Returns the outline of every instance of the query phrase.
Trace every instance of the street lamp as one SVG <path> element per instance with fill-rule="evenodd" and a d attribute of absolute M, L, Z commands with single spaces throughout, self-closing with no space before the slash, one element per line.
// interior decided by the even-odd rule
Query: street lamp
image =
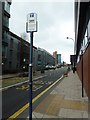
<path fill-rule="evenodd" d="M 70 37 L 66 37 L 66 39 L 71 39 L 73 41 L 74 45 L 74 55 L 73 68 L 73 73 L 75 73 L 75 58 L 76 60 L 75 55 L 75 40 L 74 39 Z"/>
<path fill-rule="evenodd" d="M 65 38 L 73 40 L 73 42 L 75 42 L 73 38 L 67 37 Z"/>
<path fill-rule="evenodd" d="M 74 55 L 75 53 L 75 40 L 74 39 L 70 37 L 66 37 L 66 39 L 71 39 L 74 43 Z"/>

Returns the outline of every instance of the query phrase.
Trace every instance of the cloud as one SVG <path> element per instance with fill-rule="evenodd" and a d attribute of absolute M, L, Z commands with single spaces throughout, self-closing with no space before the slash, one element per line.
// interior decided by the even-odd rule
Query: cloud
<path fill-rule="evenodd" d="M 44 3 L 49 2 L 47 3 L 52 2 L 74 2 L 74 0 L 42 0 L 44 1 L 40 0 L 12 0 L 15 2 L 31 2 L 33 3 L 38 2 L 42 2 Z"/>
<path fill-rule="evenodd" d="M 46 49 L 48 52 L 53 53 L 53 51 L 57 50 L 59 54 L 60 53 L 61 53 L 66 56 L 67 56 L 69 54 L 73 54 L 73 41 L 69 40 L 66 39 L 67 36 L 70 37 L 74 38 L 74 15 L 73 3 L 71 2 L 12 2 L 11 9 L 11 15 L 10 26 L 10 30 L 18 35 L 22 34 L 21 33 L 26 31 L 26 26 L 27 14 L 33 12 L 37 13 L 38 23 L 38 32 L 34 33 L 34 44 L 36 47 L 40 47 Z M 65 51 L 69 52 L 67 54 L 67 55 L 64 54 L 66 53 Z M 66 57 L 63 57 L 63 58 L 67 60 Z M 28 35 L 29 37 L 29 34 Z"/>

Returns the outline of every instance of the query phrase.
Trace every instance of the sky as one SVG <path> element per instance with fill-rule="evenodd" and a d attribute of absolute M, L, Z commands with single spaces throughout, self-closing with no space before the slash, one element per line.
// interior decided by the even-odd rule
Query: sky
<path fill-rule="evenodd" d="M 34 33 L 34 37 L 33 40 L 34 46 L 39 47 L 44 49 L 50 53 L 53 54 L 54 51 L 57 51 L 58 54 L 62 54 L 62 61 L 64 61 L 68 63 L 70 63 L 70 55 L 74 53 L 74 42 L 70 39 L 66 39 L 66 37 L 70 37 L 74 39 L 74 5 L 72 1 L 63 1 L 63 2 L 58 0 L 54 1 L 50 0 L 43 0 L 43 2 L 39 0 L 35 1 L 37 0 L 26 0 L 22 2 L 22 0 L 21 0 L 17 2 L 16 0 L 12 0 L 10 11 L 11 16 L 9 26 L 11 31 L 19 36 L 22 34 L 20 33 L 24 33 L 26 32 L 26 28 L 27 14 L 30 13 L 34 12 L 37 13 L 38 29 L 38 31 Z M 28 33 L 27 32 L 28 39 L 30 38 L 30 34 Z"/>

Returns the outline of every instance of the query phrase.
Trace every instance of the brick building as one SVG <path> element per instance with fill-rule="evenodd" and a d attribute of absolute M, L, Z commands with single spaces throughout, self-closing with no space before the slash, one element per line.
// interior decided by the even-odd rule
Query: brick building
<path fill-rule="evenodd" d="M 75 1 L 75 47 L 76 51 L 77 67 L 77 72 L 81 81 L 82 81 L 82 85 L 85 89 L 89 99 L 90 101 L 90 2 L 78 2 L 78 0 L 77 1 L 76 3 Z"/>

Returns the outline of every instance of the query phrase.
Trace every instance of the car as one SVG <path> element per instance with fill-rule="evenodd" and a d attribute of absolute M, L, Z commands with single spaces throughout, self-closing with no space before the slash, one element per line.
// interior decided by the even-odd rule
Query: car
<path fill-rule="evenodd" d="M 49 67 L 51 66 L 47 65 L 45 66 L 45 70 L 47 70 L 51 68 Z"/>

